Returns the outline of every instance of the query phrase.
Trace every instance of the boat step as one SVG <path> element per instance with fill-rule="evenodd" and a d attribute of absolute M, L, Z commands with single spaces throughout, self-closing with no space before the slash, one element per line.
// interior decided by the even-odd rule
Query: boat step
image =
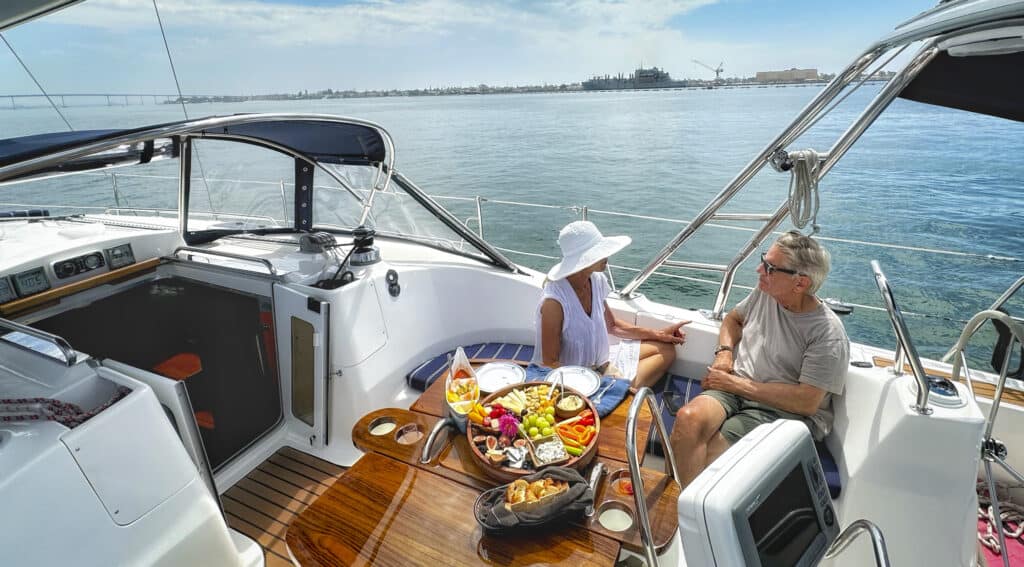
<path fill-rule="evenodd" d="M 224 493 L 221 498 L 229 526 L 255 540 L 264 550 L 265 563 L 267 567 L 292 567 L 285 541 L 287 529 L 293 519 L 331 485 L 347 469 L 288 447 L 279 450 Z"/>

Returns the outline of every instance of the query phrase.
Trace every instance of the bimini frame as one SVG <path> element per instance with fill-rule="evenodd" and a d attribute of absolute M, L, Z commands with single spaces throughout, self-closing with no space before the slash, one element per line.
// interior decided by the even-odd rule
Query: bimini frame
<path fill-rule="evenodd" d="M 947 2 L 896 28 L 894 33 L 874 44 L 838 75 L 799 113 L 792 123 L 747 164 L 704 209 L 667 244 L 619 293 L 624 300 L 634 297 L 637 288 L 662 266 L 691 270 L 718 272 L 724 274 L 710 315 L 719 321 L 723 316 L 737 269 L 771 234 L 791 210 L 789 203 L 785 201 L 772 213 L 720 213 L 721 209 L 762 169 L 769 164 L 779 171 L 786 171 L 793 166 L 786 148 L 911 44 L 920 41 L 925 42 L 914 57 L 886 83 L 881 91 L 825 154 L 819 154 L 818 181 L 825 176 L 887 107 L 941 51 L 939 43 L 954 37 L 997 25 L 1005 25 L 1006 20 L 1024 16 L 1024 2 L 989 1 Z M 763 225 L 726 265 L 672 260 L 671 256 L 700 229 L 713 220 L 763 221 Z M 886 55 L 890 56 L 867 74 L 868 69 Z"/>

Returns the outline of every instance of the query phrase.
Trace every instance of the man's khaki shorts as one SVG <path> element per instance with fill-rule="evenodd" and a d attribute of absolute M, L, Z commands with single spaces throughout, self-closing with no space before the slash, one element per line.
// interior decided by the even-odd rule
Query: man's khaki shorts
<path fill-rule="evenodd" d="M 794 419 L 800 421 L 805 421 L 803 416 L 779 410 L 757 402 L 751 401 L 734 394 L 716 390 L 703 391 L 700 395 L 711 397 L 720 403 L 726 412 L 726 419 L 722 425 L 720 431 L 727 441 L 732 444 L 760 425 L 772 422 L 778 419 Z"/>

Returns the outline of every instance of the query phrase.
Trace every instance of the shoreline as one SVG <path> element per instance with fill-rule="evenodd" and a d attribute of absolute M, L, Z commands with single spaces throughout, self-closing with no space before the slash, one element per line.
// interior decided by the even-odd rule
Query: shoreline
<path fill-rule="evenodd" d="M 829 81 L 816 80 L 811 81 L 777 82 L 727 82 L 716 84 L 638 88 L 598 89 L 584 89 L 578 84 L 571 85 L 514 87 L 481 87 L 374 91 L 321 91 L 314 93 L 251 95 L 186 95 L 179 98 L 177 94 L 85 94 L 69 93 L 48 95 L 53 100 L 61 99 L 57 106 L 66 107 L 178 105 L 182 104 L 227 103 L 338 100 L 360 98 L 402 98 L 493 95 L 567 94 L 582 93 L 690 91 L 700 90 L 759 89 L 801 87 L 819 87 L 827 85 Z M 41 94 L 0 94 L 0 100 L 7 99 L 11 104 L 0 104 L 0 110 L 49 108 L 47 97 Z M 67 104 L 67 99 L 93 99 L 80 104 Z M 28 104 L 16 104 L 15 99 L 33 101 Z M 865 81 L 871 83 L 884 81 L 880 79 Z"/>

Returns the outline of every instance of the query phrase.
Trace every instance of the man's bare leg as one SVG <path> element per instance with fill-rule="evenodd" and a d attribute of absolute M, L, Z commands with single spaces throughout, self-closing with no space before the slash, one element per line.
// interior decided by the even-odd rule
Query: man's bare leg
<path fill-rule="evenodd" d="M 717 432 L 708 444 L 705 466 L 705 469 L 732 445 L 720 432 Z"/>
<path fill-rule="evenodd" d="M 680 485 L 684 488 L 715 458 L 728 448 L 728 443 L 718 431 L 727 417 L 724 407 L 716 400 L 708 396 L 697 396 L 677 412 L 676 419 L 670 438 L 670 442 L 674 453 L 676 468 L 680 476 Z"/>

